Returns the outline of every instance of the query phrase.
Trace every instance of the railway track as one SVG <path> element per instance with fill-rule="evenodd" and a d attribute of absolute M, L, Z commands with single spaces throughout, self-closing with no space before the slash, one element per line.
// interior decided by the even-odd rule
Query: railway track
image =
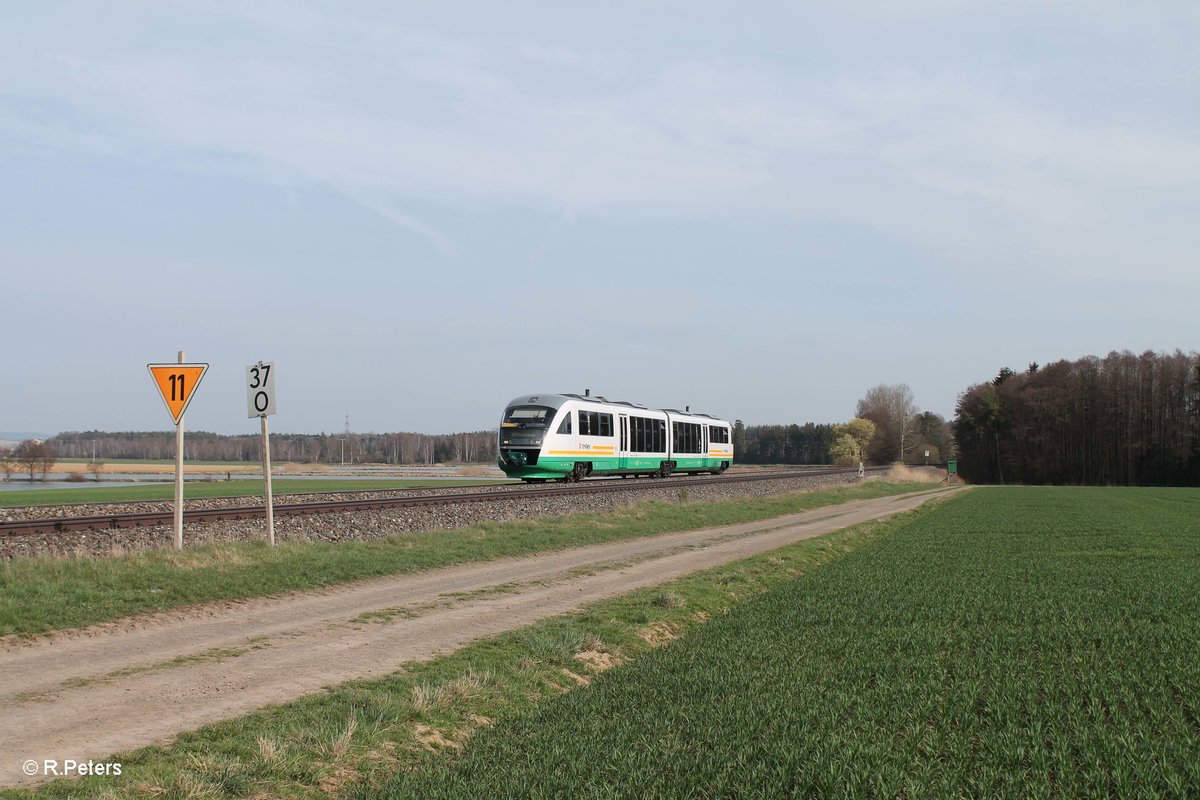
<path fill-rule="evenodd" d="M 470 503 L 502 502 L 513 497 L 557 497 L 575 494 L 651 490 L 668 487 L 708 486 L 724 483 L 736 483 L 827 475 L 857 473 L 856 469 L 839 468 L 763 473 L 729 474 L 718 476 L 630 480 L 613 479 L 588 481 L 575 484 L 512 488 L 464 493 L 460 492 L 287 503 L 276 503 L 273 508 L 275 517 Z M 132 512 L 68 517 L 48 517 L 0 523 L 0 537 L 8 537 L 87 530 L 122 529 L 173 524 L 173 510 Z M 197 523 L 262 518 L 266 514 L 264 505 L 189 509 L 184 512 L 184 523 Z M 868 473 L 886 470 L 886 468 L 873 468 Z"/>

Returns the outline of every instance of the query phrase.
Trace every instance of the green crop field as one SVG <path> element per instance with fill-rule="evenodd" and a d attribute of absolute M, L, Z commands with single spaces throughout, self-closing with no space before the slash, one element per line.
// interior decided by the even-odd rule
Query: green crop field
<path fill-rule="evenodd" d="M 480 733 L 462 753 L 438 760 L 431 768 L 398 772 L 389 784 L 361 789 L 361 798 L 404 797 L 1186 797 L 1200 793 L 1200 490 L 998 488 L 975 490 L 851 555 L 739 605 L 690 634 L 555 700 Z"/>

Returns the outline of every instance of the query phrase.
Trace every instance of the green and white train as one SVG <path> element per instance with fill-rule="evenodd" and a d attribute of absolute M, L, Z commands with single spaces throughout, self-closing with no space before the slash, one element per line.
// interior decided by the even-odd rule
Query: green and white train
<path fill-rule="evenodd" d="M 611 401 L 586 393 L 526 395 L 513 399 L 504 410 L 499 436 L 499 466 L 508 476 L 530 482 L 577 481 L 589 476 L 622 475 L 666 476 L 675 472 L 693 474 L 723 472 L 733 463 L 732 425 L 713 416 L 670 409 L 654 410 L 632 403 Z"/>

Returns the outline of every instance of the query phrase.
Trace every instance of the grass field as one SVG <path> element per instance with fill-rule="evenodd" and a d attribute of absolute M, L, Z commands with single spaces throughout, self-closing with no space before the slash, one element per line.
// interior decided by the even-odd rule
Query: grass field
<path fill-rule="evenodd" d="M 5 797 L 462 797 L 1193 797 L 1200 778 L 1200 490 L 979 489 L 936 508 L 827 536 L 630 595 L 465 648 L 433 662 L 413 663 L 383 680 L 355 683 L 183 735 L 174 745 L 121 754 L 123 777 L 51 783 L 36 792 L 0 792 Z M 591 685 L 577 687 L 564 670 L 586 677 Z"/>
<path fill-rule="evenodd" d="M 270 548 L 261 543 L 225 543 L 99 559 L 30 558 L 0 564 L 0 634 L 34 634 L 62 628 L 83 626 L 144 612 L 159 611 L 191 604 L 324 587 L 355 580 L 497 558 L 774 517 L 836 503 L 926 489 L 929 485 L 870 482 L 860 485 L 752 500 L 676 504 L 648 503 L 605 514 L 586 514 L 502 523 L 484 523 L 457 530 L 396 535 L 383 540 L 333 543 L 293 541 Z"/>
<path fill-rule="evenodd" d="M 846 558 L 744 603 L 668 647 L 653 652 L 595 682 L 480 733 L 466 750 L 423 770 L 398 769 L 392 783 L 360 790 L 359 798 L 423 797 L 986 797 L 1189 797 L 1200 788 L 1200 490 L 999 488 L 976 490 Z"/>
<path fill-rule="evenodd" d="M 78 503 L 111 503 L 142 501 L 171 501 L 174 497 L 174 483 L 162 483 L 151 485 L 98 485 L 88 482 L 78 488 L 11 490 L 0 492 L 0 507 L 39 506 Z M 273 496 L 327 492 L 349 492 L 415 488 L 451 488 L 510 483 L 501 479 L 459 480 L 449 481 L 400 478 L 394 479 L 293 479 L 272 477 Z M 214 480 L 185 480 L 184 499 L 228 497 L 264 497 L 264 481 L 252 479 Z"/>

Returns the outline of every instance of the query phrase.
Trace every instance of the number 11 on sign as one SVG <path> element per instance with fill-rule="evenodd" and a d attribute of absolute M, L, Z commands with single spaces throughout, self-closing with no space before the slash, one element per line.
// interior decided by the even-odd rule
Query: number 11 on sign
<path fill-rule="evenodd" d="M 160 363 L 146 365 L 174 422 L 177 426 L 209 366 L 206 363 Z"/>
<path fill-rule="evenodd" d="M 183 544 L 182 528 L 183 514 L 183 444 L 184 430 L 183 419 L 184 413 L 209 365 L 205 363 L 184 363 L 184 351 L 179 351 L 177 364 L 168 363 L 148 364 L 148 369 L 176 427 L 175 501 L 174 518 L 174 530 L 175 548 L 182 549 Z"/>

